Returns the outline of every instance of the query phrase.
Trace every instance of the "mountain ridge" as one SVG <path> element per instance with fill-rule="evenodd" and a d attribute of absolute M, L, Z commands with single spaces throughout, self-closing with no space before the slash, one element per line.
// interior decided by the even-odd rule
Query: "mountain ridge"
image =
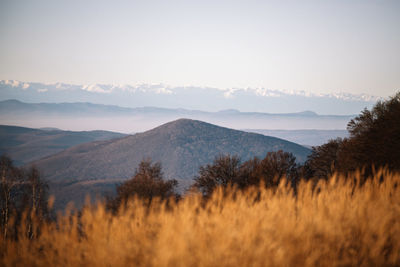
<path fill-rule="evenodd" d="M 339 92 L 329 93 L 313 93 L 302 91 L 289 91 L 264 88 L 230 88 L 220 89 L 209 87 L 183 86 L 170 86 L 159 84 L 115 85 L 100 84 L 86 85 L 78 85 L 57 83 L 53 84 L 20 82 L 16 81 L 0 81 L 0 100 L 11 99 L 17 99 L 30 102 L 75 102 L 79 101 L 130 107 L 147 106 L 170 108 L 183 108 L 193 110 L 203 110 L 215 112 L 219 110 L 236 109 L 243 111 L 273 112 L 280 113 L 291 113 L 306 110 L 312 110 L 320 114 L 334 114 L 339 115 L 354 114 L 366 107 L 371 107 L 380 97 L 363 94 L 355 94 Z"/>
<path fill-rule="evenodd" d="M 49 103 L 45 102 L 33 103 L 24 102 L 16 99 L 9 99 L 5 100 L 0 100 L 0 107 L 3 112 L 7 112 L 9 108 L 13 108 L 10 105 L 18 106 L 38 111 L 42 108 L 44 112 L 50 110 L 54 112 L 57 111 L 56 107 L 65 107 L 69 106 L 75 108 L 82 108 L 86 109 L 90 108 L 98 108 L 96 109 L 104 108 L 106 112 L 107 110 L 115 112 L 117 111 L 122 112 L 128 112 L 147 111 L 151 112 L 156 111 L 161 111 L 165 112 L 172 111 L 178 111 L 190 113 L 195 112 L 212 114 L 213 113 L 241 115 L 259 115 L 280 116 L 278 115 L 287 116 L 310 116 L 333 117 L 341 117 L 356 116 L 356 114 L 344 115 L 322 115 L 317 113 L 313 111 L 307 110 L 297 112 L 279 113 L 257 112 L 243 112 L 239 110 L 235 109 L 229 109 L 221 110 L 214 112 L 207 111 L 201 110 L 196 110 L 181 108 L 165 108 L 152 106 L 132 107 L 123 107 L 116 105 L 100 104 L 88 102 L 65 102 Z"/>
<path fill-rule="evenodd" d="M 160 94 L 173 94 L 175 88 L 198 88 L 218 90 L 222 92 L 228 97 L 230 97 L 237 92 L 245 91 L 249 91 L 262 96 L 274 96 L 274 97 L 286 95 L 297 95 L 307 97 L 327 97 L 350 100 L 376 101 L 380 99 L 379 97 L 367 94 L 355 94 L 343 92 L 327 93 L 312 93 L 299 90 L 276 90 L 265 88 L 226 88 L 224 89 L 208 87 L 186 86 L 171 86 L 160 83 L 156 84 L 150 84 L 142 83 L 133 85 L 131 84 L 102 84 L 98 83 L 90 84 L 85 84 L 57 83 L 24 82 L 16 80 L 0 80 L 0 85 L 7 86 L 7 85 L 13 88 L 21 88 L 25 90 L 33 87 L 40 86 L 42 87 L 42 93 L 46 93 L 43 89 L 76 90 L 80 90 L 95 93 L 99 93 L 108 94 L 114 91 L 126 91 L 130 92 L 145 91 L 151 91 Z"/>
<path fill-rule="evenodd" d="M 217 112 L 211 112 L 179 108 L 175 109 L 155 107 L 144 107 L 130 108 L 111 105 L 89 103 L 85 102 L 43 103 L 26 103 L 16 100 L 0 101 L 0 124 L 24 126 L 34 128 L 49 127 L 66 129 L 78 131 L 99 129 L 124 133 L 141 132 L 152 129 L 157 126 L 180 118 L 186 118 L 203 121 L 213 124 L 235 129 L 284 129 L 288 130 L 305 129 L 319 129 L 323 130 L 340 129 L 346 129 L 347 123 L 356 115 L 320 115 L 314 112 L 308 111 L 293 113 L 273 113 L 251 112 L 242 112 L 235 110 L 224 110 Z"/>
<path fill-rule="evenodd" d="M 78 132 L 74 131 L 65 131 L 57 129 L 36 129 L 25 127 L 6 125 L 0 125 L 0 155 L 5 154 L 11 157 L 16 165 L 23 165 L 35 160 L 55 154 L 75 145 L 98 140 L 106 140 L 125 136 L 124 134 L 100 130 L 90 131 L 82 131 Z"/>

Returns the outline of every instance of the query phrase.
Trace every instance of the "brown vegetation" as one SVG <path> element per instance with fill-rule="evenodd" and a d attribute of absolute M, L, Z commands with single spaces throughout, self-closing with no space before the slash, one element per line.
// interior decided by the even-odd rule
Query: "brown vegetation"
<path fill-rule="evenodd" d="M 0 156 L 0 226 L 3 238 L 16 238 L 16 232 L 22 221 L 24 221 L 28 230 L 27 234 L 31 238 L 34 236 L 32 219 L 34 217 L 41 222 L 47 220 L 50 215 L 48 208 L 48 196 L 47 194 L 48 186 L 40 177 L 39 171 L 34 166 L 27 170 L 15 167 L 10 159 L 5 156 Z M 22 219 L 24 215 L 26 219 Z"/>
<path fill-rule="evenodd" d="M 114 215 L 107 212 L 104 205 L 86 207 L 79 215 L 60 216 L 56 222 L 46 224 L 41 229 L 41 234 L 34 239 L 27 238 L 22 224 L 18 240 L 0 239 L 0 265 L 11 266 L 229 266 L 399 266 L 400 259 L 400 175 L 381 170 L 361 186 L 359 173 L 346 178 L 342 176 L 334 176 L 328 180 L 321 180 L 314 189 L 311 182 L 301 181 L 296 198 L 291 192 L 291 188 L 282 180 L 277 188 L 252 187 L 243 192 L 230 188 L 216 190 L 207 202 L 203 202 L 201 195 L 190 195 L 166 209 L 165 202 L 153 201 L 148 208 L 137 198 L 131 200 Z"/>
<path fill-rule="evenodd" d="M 360 115 L 348 123 L 349 138 L 332 140 L 326 144 L 319 147 L 314 147 L 312 153 L 308 158 L 305 167 L 308 171 L 305 176 L 308 178 L 313 177 L 322 178 L 327 177 L 335 171 L 346 173 L 354 171 L 358 169 L 364 169 L 365 177 L 372 174 L 374 168 L 388 167 L 391 171 L 400 171 L 400 91 L 397 94 L 386 101 L 380 101 L 370 110 L 364 109 Z"/>
<path fill-rule="evenodd" d="M 262 182 L 268 188 L 277 186 L 283 177 L 287 178 L 291 185 L 295 188 L 298 182 L 298 167 L 295 161 L 296 159 L 293 154 L 281 150 L 274 152 L 268 152 L 265 158 L 261 160 L 256 157 L 245 162 L 242 164 L 237 156 L 225 155 L 221 155 L 215 158 L 214 162 L 200 167 L 199 174 L 196 178 L 192 188 L 199 190 L 204 197 L 209 197 L 216 188 L 220 186 L 225 188 L 229 186 L 235 186 L 239 189 L 243 189 L 252 186 L 258 185 Z"/>

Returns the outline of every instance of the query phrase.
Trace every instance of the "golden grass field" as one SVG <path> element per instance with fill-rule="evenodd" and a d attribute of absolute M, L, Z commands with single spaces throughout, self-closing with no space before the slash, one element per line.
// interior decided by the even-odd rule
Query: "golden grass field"
<path fill-rule="evenodd" d="M 240 192 L 231 189 L 226 191 L 218 190 L 206 204 L 195 194 L 187 196 L 181 201 L 168 207 L 163 203 L 155 203 L 147 210 L 139 200 L 132 201 L 116 215 L 106 212 L 104 205 L 92 206 L 84 209 L 79 220 L 76 215 L 66 215 L 58 217 L 58 223 L 51 223 L 43 226 L 40 235 L 30 241 L 22 232 L 19 241 L 1 240 L 0 265 L 9 266 L 400 266 L 400 175 L 381 170 L 361 188 L 357 183 L 359 175 L 355 173 L 350 179 L 334 176 L 327 182 L 319 182 L 316 192 L 312 190 L 312 184 L 303 182 L 299 186 L 297 199 L 293 196 L 292 191 L 283 182 L 276 191 L 259 187 Z M 383 182 L 379 182 L 380 177 L 384 178 Z"/>

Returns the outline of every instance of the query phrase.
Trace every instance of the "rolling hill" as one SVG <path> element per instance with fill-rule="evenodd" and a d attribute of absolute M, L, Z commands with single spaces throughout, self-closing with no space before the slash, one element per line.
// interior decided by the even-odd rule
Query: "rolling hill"
<path fill-rule="evenodd" d="M 11 157 L 16 165 L 23 165 L 41 158 L 55 154 L 70 147 L 80 144 L 100 140 L 107 140 L 122 137 L 126 135 L 118 133 L 105 131 L 83 131 L 79 132 L 69 131 L 64 131 L 57 129 L 35 129 L 23 127 L 0 125 L 0 155 L 6 154 Z"/>
<path fill-rule="evenodd" d="M 186 119 L 179 119 L 146 132 L 111 140 L 86 143 L 72 147 L 57 154 L 39 160 L 33 163 L 42 171 L 45 178 L 52 184 L 53 191 L 57 196 L 64 195 L 61 199 L 65 205 L 70 195 L 65 193 L 69 191 L 74 192 L 76 202 L 81 202 L 89 188 L 94 193 L 100 193 L 104 187 L 109 189 L 112 182 L 118 182 L 130 178 L 141 160 L 147 158 L 161 162 L 164 174 L 167 179 L 175 178 L 188 184 L 197 173 L 199 166 L 212 162 L 216 155 L 229 153 L 240 156 L 243 161 L 255 156 L 264 157 L 268 151 L 284 150 L 293 153 L 300 162 L 305 160 L 310 150 L 297 144 L 273 137 L 229 129 L 198 121 Z M 95 192 L 88 184 L 95 184 L 99 190 Z M 77 196 L 79 189 L 81 193 Z"/>
<path fill-rule="evenodd" d="M 179 119 L 146 132 L 111 140 L 87 143 L 75 146 L 55 155 L 34 162 L 36 166 L 42 168 L 47 174 L 48 179 L 52 181 L 76 181 L 121 178 L 128 178 L 133 174 L 136 167 L 142 159 L 149 158 L 162 163 L 165 176 L 171 178 L 191 179 L 197 172 L 199 166 L 211 162 L 217 154 L 226 153 L 238 155 L 244 160 L 255 156 L 264 157 L 268 151 L 284 150 L 293 153 L 299 161 L 304 161 L 309 153 L 308 149 L 300 145 L 276 138 L 253 133 L 249 133 L 221 127 L 198 121 L 186 119 Z"/>

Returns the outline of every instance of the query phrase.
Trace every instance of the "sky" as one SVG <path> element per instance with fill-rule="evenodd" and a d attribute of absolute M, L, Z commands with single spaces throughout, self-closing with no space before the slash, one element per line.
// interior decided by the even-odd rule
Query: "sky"
<path fill-rule="evenodd" d="M 173 1 L 139 1 L 41 0 L 0 0 L 0 79 L 11 79 L 30 82 L 89 84 L 93 83 L 114 84 L 161 83 L 173 86 L 204 86 L 223 89 L 230 88 L 268 88 L 274 90 L 302 90 L 315 93 L 347 92 L 357 94 L 363 93 L 384 97 L 392 95 L 400 89 L 400 1 L 381 0 L 283 1 L 217 1 Z"/>

